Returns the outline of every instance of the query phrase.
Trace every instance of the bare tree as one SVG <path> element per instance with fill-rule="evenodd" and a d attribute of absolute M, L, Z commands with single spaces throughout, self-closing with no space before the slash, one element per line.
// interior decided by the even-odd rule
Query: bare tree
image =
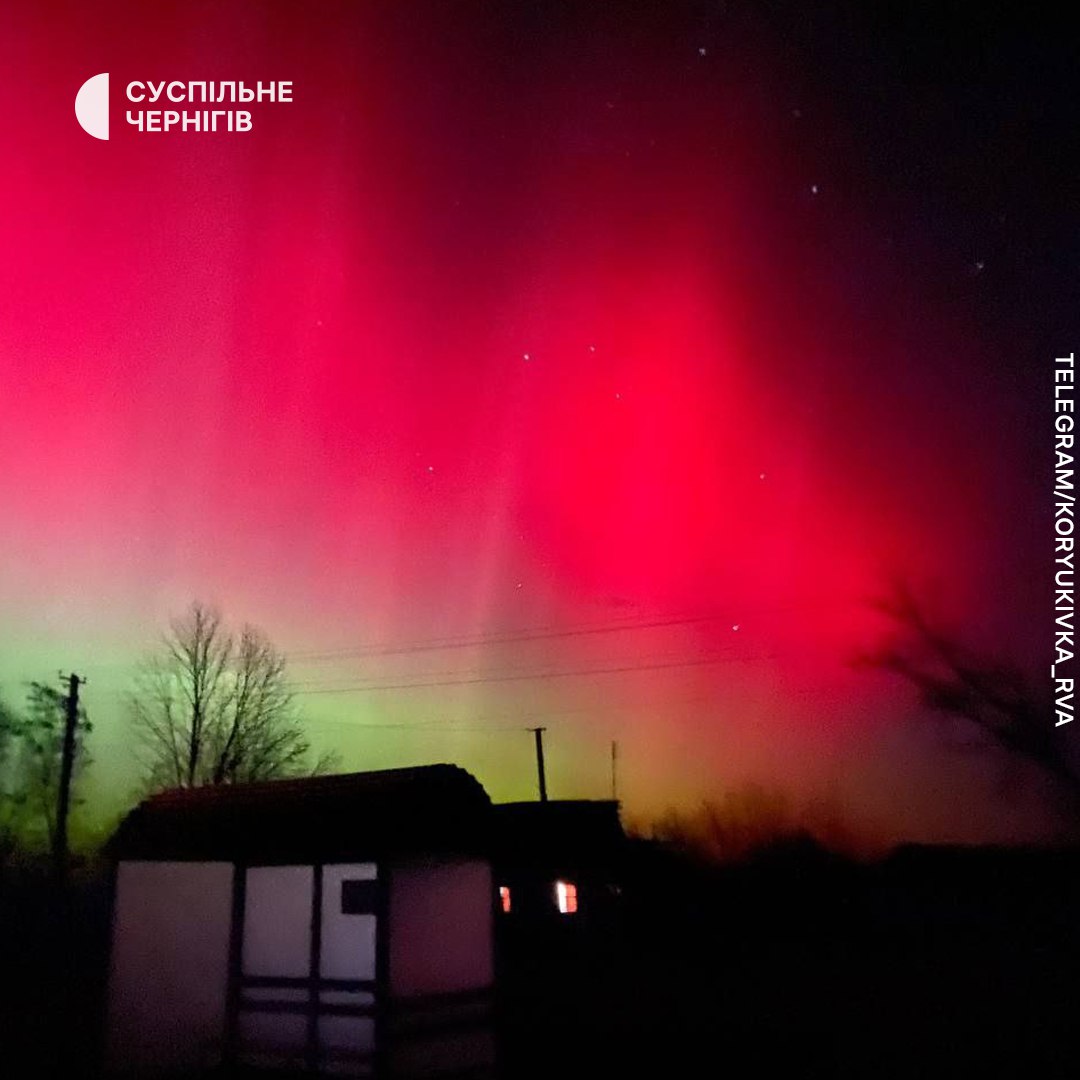
<path fill-rule="evenodd" d="M 859 663 L 899 674 L 918 690 L 922 703 L 941 714 L 959 721 L 969 737 L 964 747 L 1004 751 L 1010 758 L 1034 768 L 1053 788 L 1058 803 L 1072 823 L 1080 823 L 1080 769 L 1068 742 L 1055 728 L 1053 704 L 1049 694 L 1040 690 L 1018 665 L 965 645 L 958 634 L 949 630 L 931 616 L 908 584 L 900 581 L 875 606 L 892 621 L 892 633 L 876 650 L 861 658 Z"/>
<path fill-rule="evenodd" d="M 287 678 L 285 658 L 261 631 L 246 625 L 238 636 L 229 631 L 215 608 L 195 601 L 183 617 L 173 620 L 158 652 L 146 659 L 128 703 L 132 722 L 143 746 L 149 788 L 186 787 L 267 779 L 326 769 L 330 761 L 325 758 L 310 767 L 311 746 L 301 723 Z"/>
<path fill-rule="evenodd" d="M 0 848 L 9 849 L 17 845 L 35 845 L 45 841 L 51 846 L 55 838 L 66 711 L 66 694 L 42 682 L 32 682 L 28 684 L 25 710 L 17 712 L 0 703 Z M 85 741 L 92 728 L 84 707 L 80 705 L 75 732 L 74 786 L 89 762 Z"/>

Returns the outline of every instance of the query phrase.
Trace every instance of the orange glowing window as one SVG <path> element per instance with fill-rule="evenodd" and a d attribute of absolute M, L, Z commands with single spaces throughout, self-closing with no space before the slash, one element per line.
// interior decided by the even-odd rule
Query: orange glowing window
<path fill-rule="evenodd" d="M 511 913 L 511 889 L 507 886 L 499 886 L 499 894 L 502 912 L 507 913 Z"/>
<path fill-rule="evenodd" d="M 577 888 L 575 884 L 563 881 L 558 881 L 555 886 L 556 900 L 559 911 L 564 914 L 577 913 L 578 907 Z"/>

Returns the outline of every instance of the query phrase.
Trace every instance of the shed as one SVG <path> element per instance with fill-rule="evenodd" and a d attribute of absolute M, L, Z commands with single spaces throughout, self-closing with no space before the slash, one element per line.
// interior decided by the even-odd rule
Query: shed
<path fill-rule="evenodd" d="M 126 817 L 109 844 L 116 866 L 108 1014 L 108 1061 L 114 1073 L 189 1073 L 230 1063 L 345 1075 L 486 1075 L 492 1066 L 493 882 L 489 856 L 491 809 L 487 793 L 470 774 L 454 765 L 437 766 L 170 791 L 144 801 Z"/>
<path fill-rule="evenodd" d="M 618 802 L 609 800 L 552 800 L 500 804 L 493 807 L 494 828 L 493 849 L 502 914 L 512 916 L 511 922 L 546 920 L 566 925 L 595 920 L 611 912 L 620 888 L 629 843 L 621 824 Z M 561 915 L 578 915 L 578 919 L 566 920 Z"/>

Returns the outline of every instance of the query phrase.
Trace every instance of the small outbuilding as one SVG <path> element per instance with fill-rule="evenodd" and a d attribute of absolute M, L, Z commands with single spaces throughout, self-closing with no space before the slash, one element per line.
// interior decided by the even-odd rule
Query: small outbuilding
<path fill-rule="evenodd" d="M 548 800 L 500 804 L 493 807 L 494 829 L 493 853 L 499 897 L 503 926 L 548 922 L 566 926 L 589 923 L 595 926 L 612 916 L 617 907 L 630 846 L 620 820 L 619 803 L 607 800 Z"/>
<path fill-rule="evenodd" d="M 116 868 L 108 1015 L 108 1062 L 112 1071 L 141 1075 L 193 1072 L 233 1064 L 358 1076 L 490 1076 L 495 1056 L 491 1012 L 495 891 L 491 867 L 491 803 L 479 782 L 458 766 L 436 766 L 165 792 L 145 801 L 124 820 L 110 844 Z"/>

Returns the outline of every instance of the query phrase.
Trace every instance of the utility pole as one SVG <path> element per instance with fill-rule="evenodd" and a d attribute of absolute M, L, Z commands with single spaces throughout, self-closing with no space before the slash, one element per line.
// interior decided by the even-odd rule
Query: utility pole
<path fill-rule="evenodd" d="M 544 727 L 529 728 L 535 735 L 535 742 L 537 762 L 539 793 L 540 802 L 547 802 L 547 797 L 543 741 L 543 732 L 547 729 Z"/>
<path fill-rule="evenodd" d="M 618 746 L 618 742 L 612 739 L 611 746 L 611 779 L 612 801 L 618 801 L 617 786 L 617 768 Z"/>
<path fill-rule="evenodd" d="M 62 747 L 61 767 L 56 824 L 54 840 L 54 859 L 57 878 L 61 884 L 65 882 L 68 864 L 68 820 L 70 805 L 70 796 L 75 754 L 79 704 L 79 687 L 86 681 L 73 673 L 67 677 L 68 692 L 65 704 L 65 726 Z"/>

